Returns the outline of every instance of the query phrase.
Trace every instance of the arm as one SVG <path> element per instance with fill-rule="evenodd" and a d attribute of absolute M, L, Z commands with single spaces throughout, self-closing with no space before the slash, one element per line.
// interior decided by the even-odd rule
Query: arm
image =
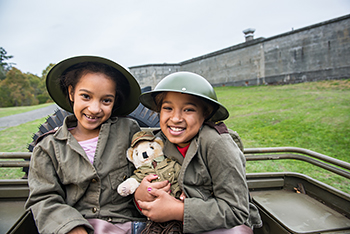
<path fill-rule="evenodd" d="M 92 232 L 92 227 L 82 216 L 76 209 L 66 204 L 64 199 L 65 195 L 65 191 L 57 175 L 54 165 L 56 162 L 52 161 L 48 153 L 39 146 L 34 149 L 31 161 L 30 170 L 28 181 L 30 189 L 30 194 L 26 204 L 26 208 L 30 208 L 35 218 L 38 229 L 40 233 L 54 233 L 58 232 L 62 233 L 66 233 L 79 226 L 84 226 Z"/>
<path fill-rule="evenodd" d="M 198 167 L 195 168 L 196 172 L 204 175 L 206 172 L 208 176 L 206 179 L 211 179 L 212 186 L 212 190 L 199 184 L 191 187 L 193 194 L 188 190 L 190 198 L 185 199 L 184 222 L 184 231 L 188 232 L 201 231 L 206 231 L 221 228 L 230 228 L 237 225 L 243 224 L 247 221 L 249 214 L 248 189 L 245 176 L 245 160 L 243 154 L 232 140 L 228 134 L 224 134 L 219 137 L 205 143 L 202 141 L 199 152 L 207 169 L 202 170 Z M 203 198 L 195 193 L 198 189 L 204 194 L 208 194 L 208 198 Z M 184 182 L 191 177 L 185 175 Z"/>

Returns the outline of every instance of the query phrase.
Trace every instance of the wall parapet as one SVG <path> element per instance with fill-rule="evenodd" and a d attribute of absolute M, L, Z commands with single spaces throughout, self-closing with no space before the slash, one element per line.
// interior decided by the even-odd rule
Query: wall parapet
<path fill-rule="evenodd" d="M 187 71 L 194 72 L 203 76 L 214 86 L 227 85 L 241 85 L 272 84 L 300 82 L 328 79 L 339 79 L 350 78 L 350 14 L 344 16 L 322 22 L 267 38 L 250 39 L 245 42 L 193 58 L 178 63 L 148 64 L 129 67 L 131 72 L 139 82 L 141 86 L 150 86 L 153 88 L 162 78 L 171 73 L 178 71 Z"/>

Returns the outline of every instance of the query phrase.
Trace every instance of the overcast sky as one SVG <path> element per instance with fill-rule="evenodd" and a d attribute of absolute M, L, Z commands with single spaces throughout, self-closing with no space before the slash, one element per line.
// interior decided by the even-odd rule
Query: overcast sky
<path fill-rule="evenodd" d="M 86 0 L 0 0 L 0 46 L 6 50 L 8 54 L 15 57 L 7 62 L 17 63 L 15 66 L 23 72 L 29 72 L 41 76 L 42 71 L 51 63 L 56 63 L 68 57 L 79 55 L 96 55 L 106 57 L 115 61 L 126 67 L 155 63 L 176 63 L 244 42 L 243 30 L 249 28 L 255 28 L 255 38 L 262 37 L 266 38 L 307 26 L 350 14 L 350 0 L 258 0 L 254 1 L 222 0 Z"/>

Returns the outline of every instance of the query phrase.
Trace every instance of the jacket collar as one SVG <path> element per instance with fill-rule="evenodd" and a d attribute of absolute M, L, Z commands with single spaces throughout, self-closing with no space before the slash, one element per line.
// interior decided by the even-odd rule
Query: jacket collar
<path fill-rule="evenodd" d="M 181 164 L 188 162 L 192 161 L 191 160 L 198 150 L 199 144 L 199 139 L 198 137 L 203 128 L 204 127 L 201 127 L 197 135 L 191 140 L 190 145 L 187 151 L 185 158 L 182 155 L 178 150 L 176 146 L 167 139 L 165 135 L 161 132 L 163 139 L 165 139 L 164 149 L 166 149 L 166 156 L 177 161 Z"/>

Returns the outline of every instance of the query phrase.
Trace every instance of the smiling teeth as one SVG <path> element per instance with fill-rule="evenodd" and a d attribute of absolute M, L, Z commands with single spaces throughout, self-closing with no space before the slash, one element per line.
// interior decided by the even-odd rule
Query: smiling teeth
<path fill-rule="evenodd" d="M 178 132 L 183 130 L 183 128 L 170 127 L 171 129 L 172 130 Z"/>
<path fill-rule="evenodd" d="M 90 119 L 94 119 L 96 118 L 91 116 L 85 115 L 85 116 Z"/>

